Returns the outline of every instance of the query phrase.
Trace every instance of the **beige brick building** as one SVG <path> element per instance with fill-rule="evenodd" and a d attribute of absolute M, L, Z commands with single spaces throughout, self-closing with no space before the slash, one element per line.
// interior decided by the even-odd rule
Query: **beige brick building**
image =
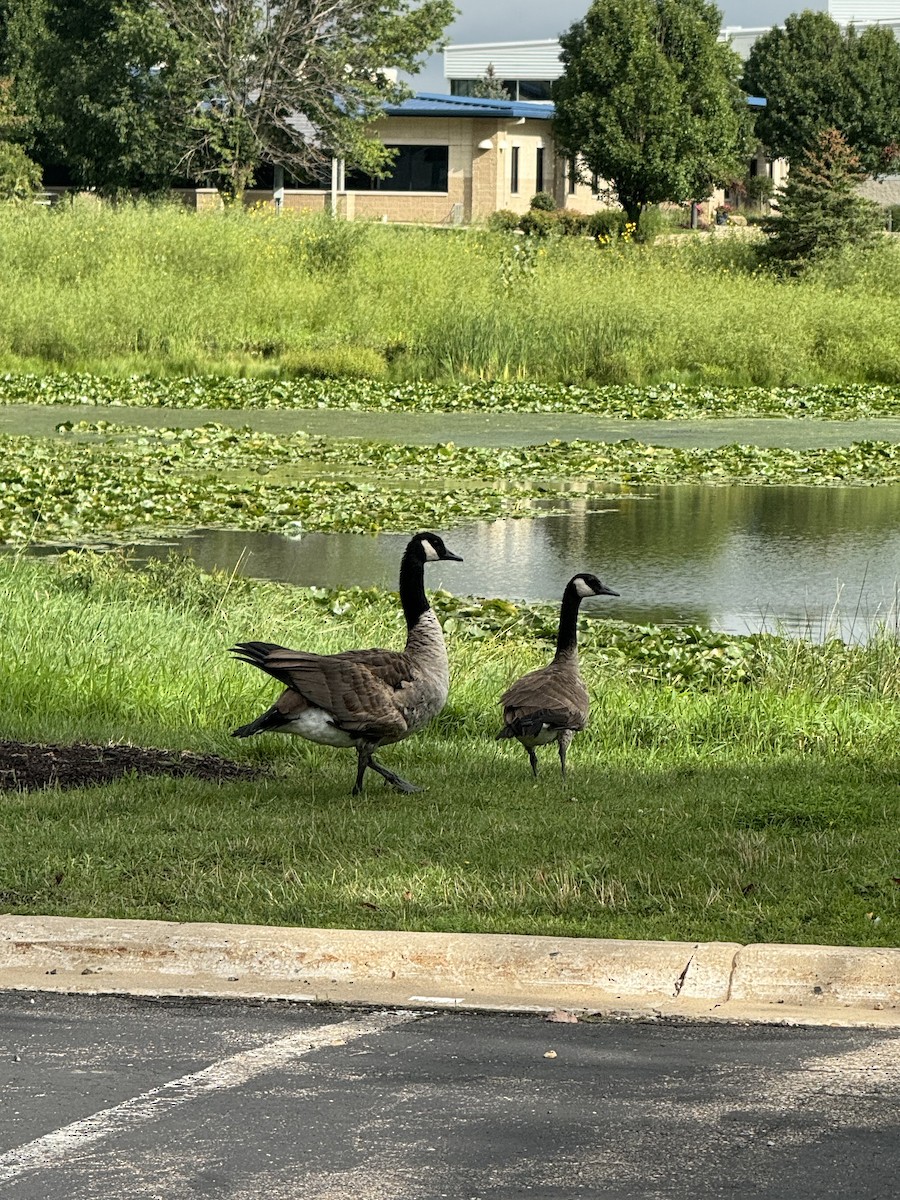
<path fill-rule="evenodd" d="M 301 189 L 281 186 L 277 174 L 274 188 L 247 193 L 247 203 L 273 202 L 286 211 L 334 211 L 342 217 L 441 225 L 464 224 L 481 221 L 500 208 L 525 213 L 535 192 L 548 191 L 563 203 L 565 173 L 554 151 L 551 130 L 553 106 L 548 104 L 470 98 L 424 93 L 387 108 L 373 130 L 396 154 L 391 174 L 382 180 L 347 171 L 339 161 L 332 164 L 331 187 Z"/>

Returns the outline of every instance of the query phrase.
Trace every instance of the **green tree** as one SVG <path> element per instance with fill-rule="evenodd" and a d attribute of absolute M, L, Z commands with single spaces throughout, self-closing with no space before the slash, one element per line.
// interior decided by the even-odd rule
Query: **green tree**
<path fill-rule="evenodd" d="M 261 161 L 283 165 L 296 175 L 319 174 L 332 154 L 344 158 L 351 166 L 376 174 L 384 172 L 392 157 L 369 127 L 386 102 L 409 96 L 409 89 L 393 80 L 392 71 L 417 72 L 422 54 L 438 45 L 456 10 L 450 0 L 150 0 L 177 39 L 182 78 L 189 76 L 197 101 L 189 124 L 184 166 L 194 178 L 210 178 L 229 200 L 239 200 Z"/>
<path fill-rule="evenodd" d="M 40 167 L 30 159 L 25 150 L 18 142 L 27 123 L 16 111 L 11 80 L 0 78 L 0 201 L 18 201 L 29 199 L 41 187 L 42 175 Z"/>
<path fill-rule="evenodd" d="M 118 194 L 134 188 L 151 193 L 168 187 L 184 151 L 180 139 L 192 111 L 192 99 L 174 84 L 178 76 L 177 42 L 158 10 L 137 0 L 2 0 L 9 10 L 5 41 L 8 66 L 14 76 L 17 101 L 32 123 L 33 148 L 42 161 L 65 164 L 76 183 L 106 194 Z"/>
<path fill-rule="evenodd" d="M 721 19 L 719 9 L 703 0 L 594 0 L 587 14 L 561 37 L 563 76 L 554 83 L 553 96 L 556 105 L 555 132 L 560 151 L 568 157 L 578 156 L 590 172 L 610 182 L 630 219 L 637 221 L 645 205 L 669 201 L 681 202 L 708 195 L 714 187 L 739 174 L 749 149 L 750 118 L 738 81 L 741 65 L 736 53 L 717 40 Z"/>
<path fill-rule="evenodd" d="M 812 263 L 847 247 L 872 245 L 880 235 L 883 222 L 882 213 L 877 205 L 859 195 L 857 186 L 868 175 L 858 156 L 839 130 L 829 129 L 819 133 L 814 143 L 793 166 L 784 189 L 772 204 L 779 215 L 767 218 L 762 225 L 769 238 L 764 251 L 766 258 L 781 269 L 796 274 Z"/>
<path fill-rule="evenodd" d="M 42 44 L 45 28 L 44 13 L 47 0 L 0 0 L 0 77 L 8 78 L 12 85 L 12 98 L 17 112 L 33 133 L 36 111 L 34 60 Z"/>
<path fill-rule="evenodd" d="M 784 27 L 771 29 L 754 43 L 744 69 L 743 85 L 748 93 L 765 97 L 767 102 L 756 118 L 756 133 L 772 155 L 798 160 L 826 128 L 838 128 L 856 150 L 863 165 L 872 173 L 890 166 L 885 156 L 887 147 L 900 140 L 900 45 L 889 27 L 872 25 L 858 33 L 852 26 L 843 31 L 827 13 L 806 11 L 786 17 Z"/>
<path fill-rule="evenodd" d="M 492 99 L 502 99 L 507 100 L 511 98 L 501 80 L 497 77 L 493 64 L 489 64 L 483 77 L 472 85 L 469 95 L 473 97 Z"/>

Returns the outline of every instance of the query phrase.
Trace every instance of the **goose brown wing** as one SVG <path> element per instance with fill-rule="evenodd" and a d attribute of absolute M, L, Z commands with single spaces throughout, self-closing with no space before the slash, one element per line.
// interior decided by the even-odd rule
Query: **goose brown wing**
<path fill-rule="evenodd" d="M 374 738 L 396 737 L 407 732 L 407 722 L 397 705 L 395 693 L 409 673 L 399 654 L 383 651 L 347 652 L 325 656 L 280 649 L 268 654 L 260 666 L 310 703 L 328 712 L 338 727 L 352 733 L 359 733 Z"/>
<path fill-rule="evenodd" d="M 563 673 L 543 668 L 519 678 L 501 697 L 506 726 L 533 725 L 580 731 L 586 725 L 589 703 L 587 692 L 578 674 Z"/>

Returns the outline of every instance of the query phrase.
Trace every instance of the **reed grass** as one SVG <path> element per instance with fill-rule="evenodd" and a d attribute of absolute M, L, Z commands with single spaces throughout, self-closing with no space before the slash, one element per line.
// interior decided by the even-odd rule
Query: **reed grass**
<path fill-rule="evenodd" d="M 400 229 L 315 218 L 232 212 L 199 215 L 174 206 L 107 206 L 86 202 L 50 209 L 0 209 L 0 365 L 10 370 L 85 369 L 107 373 L 357 376 L 452 381 L 484 378 L 582 383 L 683 383 L 774 386 L 821 383 L 896 383 L 900 377 L 893 316 L 900 291 L 900 244 L 888 237 L 874 255 L 849 254 L 794 282 L 781 282 L 755 268 L 753 244 L 724 238 L 701 243 L 687 236 L 673 244 L 600 249 L 585 239 L 524 240 L 484 231 Z"/>
<path fill-rule="evenodd" d="M 798 645 L 767 637 L 748 682 L 705 687 L 659 684 L 635 662 L 603 656 L 607 636 L 586 634 L 582 665 L 594 699 L 591 727 L 573 746 L 565 785 L 548 750 L 536 782 L 518 745 L 495 743 L 499 692 L 515 674 L 546 659 L 550 642 L 519 627 L 490 635 L 457 618 L 450 631 L 451 702 L 430 729 L 383 754 L 403 774 L 428 786 L 422 795 L 401 796 L 374 782 L 362 797 L 351 798 L 352 755 L 277 736 L 234 742 L 228 732 L 269 704 L 277 685 L 226 655 L 235 639 L 259 637 L 327 652 L 356 645 L 398 645 L 402 625 L 395 597 L 369 592 L 348 598 L 200 572 L 182 561 L 135 573 L 115 557 L 83 554 L 57 564 L 10 556 L 0 559 L 0 737 L 40 741 L 115 741 L 217 752 L 266 769 L 258 781 L 220 784 L 146 776 L 79 791 L 0 792 L 0 893 L 7 911 L 282 924 L 889 945 L 900 935 L 897 841 L 900 645 L 890 639 L 859 647 Z"/>

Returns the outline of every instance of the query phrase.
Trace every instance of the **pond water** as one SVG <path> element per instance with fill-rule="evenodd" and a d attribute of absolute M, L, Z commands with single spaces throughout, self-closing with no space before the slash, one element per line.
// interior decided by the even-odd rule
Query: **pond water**
<path fill-rule="evenodd" d="M 591 570 L 621 594 L 620 598 L 589 603 L 587 610 L 628 621 L 697 624 L 732 633 L 780 631 L 819 640 L 833 632 L 849 640 L 864 640 L 881 622 L 897 630 L 897 602 L 900 585 L 900 488 L 713 487 L 679 485 L 645 488 L 638 493 L 572 500 L 563 515 L 463 525 L 446 533 L 449 547 L 464 556 L 464 564 L 443 563 L 428 567 L 428 585 L 463 594 L 530 600 L 558 600 L 567 579 L 578 570 Z M 278 535 L 202 530 L 158 545 L 138 547 L 138 555 L 165 555 L 170 546 L 190 554 L 203 568 L 235 569 L 249 575 L 307 585 L 396 585 L 398 561 L 408 535 L 307 534 L 294 539 Z"/>

